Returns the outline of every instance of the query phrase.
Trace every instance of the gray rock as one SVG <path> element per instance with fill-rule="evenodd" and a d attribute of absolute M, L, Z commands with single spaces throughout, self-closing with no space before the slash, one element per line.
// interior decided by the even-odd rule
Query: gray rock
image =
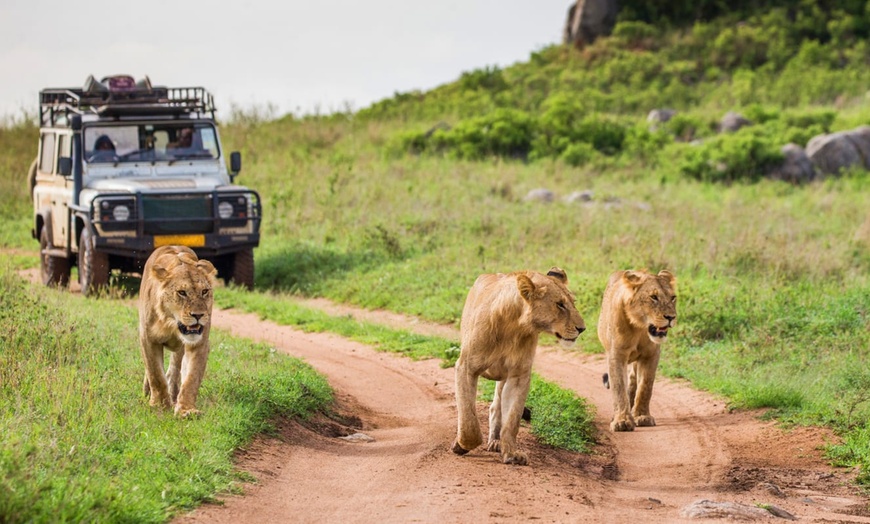
<path fill-rule="evenodd" d="M 592 43 L 597 37 L 611 34 L 616 22 L 619 9 L 617 0 L 577 0 L 569 8 L 563 35 L 563 43 L 581 47 Z"/>
<path fill-rule="evenodd" d="M 337 438 L 350 442 L 358 443 L 362 442 L 363 443 L 374 442 L 375 440 L 374 438 L 363 433 L 358 432 L 347 436 L 339 437 Z"/>
<path fill-rule="evenodd" d="M 593 200 L 593 190 L 585 190 L 583 191 L 576 191 L 571 193 L 564 198 L 565 203 L 587 203 Z"/>
<path fill-rule="evenodd" d="M 771 513 L 765 509 L 732 502 L 717 502 L 706 500 L 698 500 L 684 507 L 681 511 L 681 516 L 687 518 L 699 519 L 704 518 L 713 518 L 743 520 L 751 520 L 768 519 L 774 517 Z"/>
<path fill-rule="evenodd" d="M 813 164 L 823 175 L 839 175 L 842 170 L 854 167 L 870 169 L 870 126 L 862 126 L 852 130 L 823 135 L 819 135 L 812 138 L 807 145 L 806 153 Z"/>
<path fill-rule="evenodd" d="M 546 188 L 541 188 L 531 190 L 525 197 L 523 201 L 535 201 L 549 203 L 554 201 L 555 197 L 554 193 Z"/>
<path fill-rule="evenodd" d="M 719 127 L 720 132 L 734 132 L 745 126 L 752 125 L 752 122 L 740 114 L 729 110 L 721 119 Z"/>
<path fill-rule="evenodd" d="M 816 176 L 816 170 L 805 150 L 796 144 L 790 143 L 782 147 L 781 151 L 784 156 L 783 163 L 772 170 L 767 176 L 770 179 L 780 180 L 795 184 L 805 183 L 813 180 Z"/>

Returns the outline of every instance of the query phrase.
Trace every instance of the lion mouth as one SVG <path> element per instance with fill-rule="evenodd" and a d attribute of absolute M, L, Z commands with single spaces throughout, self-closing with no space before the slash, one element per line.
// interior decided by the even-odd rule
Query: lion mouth
<path fill-rule="evenodd" d="M 560 333 L 556 332 L 557 333 L 554 333 L 556 337 L 559 341 L 569 342 L 575 342 L 577 338 L 578 337 L 571 338 L 567 338 L 563 337 Z"/>
<path fill-rule="evenodd" d="M 659 338 L 663 338 L 667 336 L 667 333 L 670 326 L 658 327 L 652 324 L 649 324 L 648 331 L 651 336 Z"/>
<path fill-rule="evenodd" d="M 202 335 L 204 327 L 201 323 L 196 323 L 190 326 L 188 326 L 179 321 L 177 324 L 179 331 L 184 335 Z"/>

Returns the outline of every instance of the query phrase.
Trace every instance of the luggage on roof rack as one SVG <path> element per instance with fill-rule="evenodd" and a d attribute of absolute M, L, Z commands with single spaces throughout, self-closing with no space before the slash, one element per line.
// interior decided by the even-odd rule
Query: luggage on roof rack
<path fill-rule="evenodd" d="M 215 107 L 212 95 L 202 87 L 177 87 L 153 86 L 147 76 L 138 82 L 130 75 L 117 75 L 105 77 L 98 81 L 90 74 L 82 88 L 51 88 L 40 90 L 40 125 L 45 126 L 67 125 L 72 114 L 84 115 L 91 114 L 108 118 L 163 116 L 186 116 L 190 118 L 215 118 Z"/>

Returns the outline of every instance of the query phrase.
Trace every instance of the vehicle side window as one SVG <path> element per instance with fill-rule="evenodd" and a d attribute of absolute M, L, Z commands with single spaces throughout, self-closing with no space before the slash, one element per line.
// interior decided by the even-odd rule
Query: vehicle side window
<path fill-rule="evenodd" d="M 56 165 L 54 165 L 55 153 L 55 133 L 44 133 L 42 137 L 41 157 L 40 160 L 39 171 L 49 173 L 56 173 Z"/>
<path fill-rule="evenodd" d="M 58 148 L 57 163 L 61 157 L 71 157 L 71 136 L 64 134 L 62 135 L 58 135 Z M 56 166 L 55 170 L 56 174 L 60 172 L 59 168 Z"/>

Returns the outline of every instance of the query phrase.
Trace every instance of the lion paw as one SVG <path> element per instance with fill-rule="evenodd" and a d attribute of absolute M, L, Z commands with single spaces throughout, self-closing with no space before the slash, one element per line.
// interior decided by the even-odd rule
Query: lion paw
<path fill-rule="evenodd" d="M 639 416 L 635 417 L 636 425 L 639 426 L 655 426 L 656 424 L 655 420 L 652 416 L 648 415 Z"/>
<path fill-rule="evenodd" d="M 514 451 L 513 453 L 505 454 L 502 458 L 502 462 L 505 464 L 524 465 L 528 465 L 528 457 L 526 453 L 519 451 Z"/>
<path fill-rule="evenodd" d="M 500 441 L 499 439 L 493 439 L 488 442 L 486 447 L 486 451 L 493 452 L 499 452 L 501 448 Z"/>
<path fill-rule="evenodd" d="M 464 455 L 468 453 L 469 451 L 461 446 L 458 442 L 459 441 L 454 441 L 453 446 L 452 444 L 451 450 L 454 453 L 458 455 Z"/>
<path fill-rule="evenodd" d="M 633 431 L 635 428 L 635 423 L 631 420 L 628 419 L 624 420 L 615 420 L 611 422 L 611 430 L 615 432 L 629 431 Z"/>
<path fill-rule="evenodd" d="M 200 410 L 193 408 L 188 409 L 176 407 L 175 412 L 176 416 L 183 418 L 197 418 L 203 414 Z"/>

